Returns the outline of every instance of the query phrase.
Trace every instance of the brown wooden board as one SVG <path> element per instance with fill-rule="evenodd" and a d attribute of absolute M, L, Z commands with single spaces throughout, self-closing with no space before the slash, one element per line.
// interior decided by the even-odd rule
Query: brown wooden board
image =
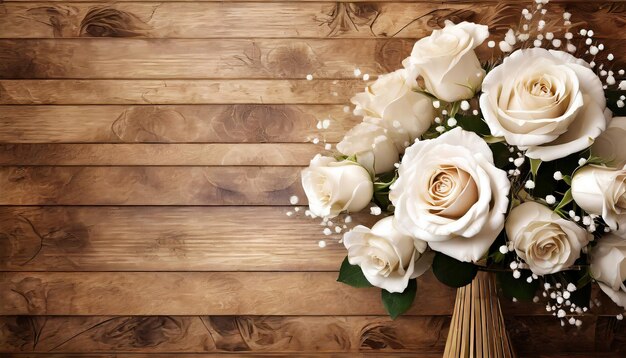
<path fill-rule="evenodd" d="M 349 129 L 362 120 L 351 114 L 350 109 L 343 105 L 285 105 L 235 104 L 231 105 L 163 105 L 121 106 L 117 105 L 97 106 L 0 106 L 0 142 L 9 143 L 194 143 L 216 143 L 307 142 L 316 137 L 337 143 Z M 316 128 L 318 120 L 331 119 L 331 125 L 322 132 Z"/>
<path fill-rule="evenodd" d="M 489 25 L 494 32 L 503 31 L 508 27 L 518 24 L 521 9 L 527 4 L 517 1 L 498 2 L 454 3 L 430 2 L 369 2 L 363 3 L 271 2 L 267 3 L 251 2 L 124 2 L 112 4 L 105 4 L 94 2 L 67 3 L 57 2 L 6 2 L 1 5 L 0 18 L 0 38 L 110 37 L 185 38 L 308 38 L 341 37 L 355 38 L 394 37 L 419 38 L 429 34 L 435 28 L 442 26 L 446 19 L 453 19 L 456 23 L 465 20 Z M 625 6 L 623 2 L 594 1 L 590 2 L 555 3 L 551 8 L 556 14 L 556 24 L 563 24 L 559 14 L 565 11 L 574 12 L 574 23 L 593 28 L 599 38 L 616 36 L 620 39 L 626 39 L 624 18 Z"/>

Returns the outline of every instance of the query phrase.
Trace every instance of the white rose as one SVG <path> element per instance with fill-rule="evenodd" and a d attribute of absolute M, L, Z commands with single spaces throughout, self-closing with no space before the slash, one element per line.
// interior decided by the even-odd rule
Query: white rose
<path fill-rule="evenodd" d="M 430 36 L 420 39 L 414 46 L 410 57 L 404 60 L 403 64 L 409 71 L 410 75 L 415 76 L 420 75 L 424 80 L 426 90 L 443 101 L 452 102 L 472 98 L 480 86 L 485 73 L 474 51 L 489 35 L 488 27 L 468 22 L 454 24 L 447 20 L 445 27 L 440 30 L 434 30 Z"/>
<path fill-rule="evenodd" d="M 420 276 L 431 266 L 433 257 L 432 252 L 427 252 L 427 243 L 420 240 L 415 240 L 411 237 L 400 233 L 394 226 L 394 217 L 386 217 L 375 224 L 371 229 L 359 225 L 344 235 L 343 242 L 348 251 L 348 259 L 350 264 L 360 266 L 364 275 L 371 284 L 391 292 L 403 292 L 408 285 L 409 280 Z"/>
<path fill-rule="evenodd" d="M 601 289 L 617 304 L 622 307 L 626 308 L 626 287 L 624 283 L 626 279 L 626 240 L 610 233 L 598 240 L 597 245 L 591 249 L 590 253 L 591 263 L 590 267 L 592 276 L 598 283 Z"/>
<path fill-rule="evenodd" d="M 618 224 L 626 219 L 626 168 L 622 169 L 616 169 L 598 166 L 588 165 L 577 171 L 572 179 L 572 185 L 571 190 L 574 201 L 589 214 L 601 215 L 608 226 L 613 230 L 618 230 Z"/>
<path fill-rule="evenodd" d="M 487 75 L 482 86 L 483 93 L 480 98 L 480 107 L 484 117 L 493 135 L 505 138 L 508 143 L 527 150 L 527 157 L 549 161 L 554 160 L 588 148 L 605 129 L 607 120 L 604 91 L 600 80 L 585 62 L 561 51 L 534 48 L 519 50 L 513 53 Z"/>
<path fill-rule="evenodd" d="M 507 218 L 505 226 L 508 239 L 513 242 L 517 255 L 526 262 L 533 273 L 543 275 L 558 272 L 571 266 L 580 256 L 581 249 L 590 241 L 591 235 L 583 228 L 571 221 L 562 218 L 547 207 L 535 202 L 525 202 L 512 210 Z"/>
<path fill-rule="evenodd" d="M 393 139 L 400 153 L 404 151 L 407 142 L 412 143 L 414 139 L 422 135 L 432 124 L 435 116 L 434 108 L 429 97 L 415 91 L 417 84 L 415 80 L 408 79 L 405 69 L 401 69 L 394 72 L 379 76 L 377 80 L 366 88 L 365 92 L 358 93 L 350 100 L 355 105 L 354 114 L 366 117 L 366 121 L 374 122 L 384 127 L 390 132 L 389 137 Z"/>
<path fill-rule="evenodd" d="M 595 141 L 591 148 L 592 152 L 594 155 L 611 161 L 612 166 L 620 168 L 626 166 L 626 117 L 615 117 L 610 121 L 609 125 L 606 129 Z"/>
<path fill-rule="evenodd" d="M 503 228 L 505 216 L 508 206 L 508 197 L 510 183 L 505 172 L 494 166 L 493 155 L 488 145 L 474 133 L 456 128 L 434 139 L 417 142 L 407 149 L 399 169 L 399 178 L 391 187 L 390 198 L 395 206 L 395 215 L 398 228 L 415 237 L 429 242 L 431 248 L 461 261 L 479 261 Z"/>
<path fill-rule="evenodd" d="M 303 170 L 301 174 L 303 187 L 309 202 L 310 209 L 313 214 L 323 217 L 333 217 L 344 211 L 353 212 L 360 211 L 368 205 L 373 195 L 373 184 L 369 173 L 362 166 L 350 161 L 338 161 L 333 158 L 317 155 L 312 159 L 309 167 Z"/>
<path fill-rule="evenodd" d="M 385 129 L 375 124 L 366 122 L 362 122 L 348 131 L 342 141 L 336 145 L 337 150 L 343 154 L 349 156 L 355 155 L 358 163 L 372 173 L 378 174 L 388 172 L 394 170 L 394 164 L 399 161 L 399 154 L 395 144 L 388 136 Z"/>

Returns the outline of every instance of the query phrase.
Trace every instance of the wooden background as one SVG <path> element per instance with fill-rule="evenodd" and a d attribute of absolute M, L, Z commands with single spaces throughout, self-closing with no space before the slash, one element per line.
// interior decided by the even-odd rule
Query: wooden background
<path fill-rule="evenodd" d="M 351 357 L 360 354 L 436 357 L 443 351 L 455 292 L 441 285 L 429 274 L 419 280 L 419 294 L 409 315 L 393 321 L 384 315 L 377 290 L 355 289 L 334 282 L 345 250 L 331 240 L 324 251 L 316 246 L 322 229 L 315 222 L 286 216 L 292 195 L 303 196 L 298 173 L 321 148 L 307 142 L 318 134 L 316 121 L 330 116 L 333 120 L 324 137 L 333 144 L 358 120 L 343 110 L 350 96 L 365 86 L 353 73 L 355 66 L 372 76 L 398 68 L 414 42 L 447 20 L 483 22 L 499 34 L 519 19 L 519 1 L 435 2 L 228 1 L 46 1 L 17 0 L 0 2 L 0 350 L 3 356 L 27 357 L 47 353 L 96 357 L 197 357 L 199 352 L 214 358 L 240 352 L 252 356 L 285 355 L 308 351 L 313 357 Z M 507 320 L 517 350 L 525 356 L 591 356 L 593 351 L 604 357 L 626 355 L 626 326 L 615 319 L 616 307 L 598 294 L 604 304 L 584 320 L 583 328 L 563 328 L 538 305 L 504 303 Z M 560 1 L 553 8 L 574 12 L 574 23 L 590 24 L 609 50 L 622 60 L 626 54 L 626 3 L 619 1 Z"/>

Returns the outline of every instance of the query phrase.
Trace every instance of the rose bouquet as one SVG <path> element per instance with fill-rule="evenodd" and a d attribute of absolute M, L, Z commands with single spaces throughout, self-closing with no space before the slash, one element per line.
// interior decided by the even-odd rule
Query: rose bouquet
<path fill-rule="evenodd" d="M 302 182 L 309 204 L 308 216 L 321 218 L 326 236 L 349 229 L 336 221 L 352 222 L 351 214 L 370 207 L 370 214 L 385 216 L 372 226 L 356 225 L 339 238 L 348 250 L 337 280 L 353 286 L 382 288 L 382 301 L 392 318 L 408 310 L 417 292 L 416 278 L 431 268 L 440 282 L 459 288 L 471 282 L 479 270 L 497 271 L 498 286 L 508 298 L 544 301 L 548 310 L 565 324 L 581 325 L 576 317 L 590 308 L 591 283 L 595 282 L 617 304 L 626 308 L 626 119 L 624 115 L 624 71 L 613 68 L 614 56 L 608 53 L 588 29 L 575 29 L 568 13 L 559 14 L 559 31 L 548 32 L 546 1 L 540 1 L 523 11 L 518 27 L 509 29 L 502 41 L 489 41 L 489 27 L 472 23 L 446 23 L 445 27 L 416 42 L 402 69 L 381 76 L 352 98 L 354 114 L 363 118 L 336 146 L 336 152 L 316 156 L 302 173 Z M 481 62 L 474 49 L 485 45 L 492 58 Z"/>

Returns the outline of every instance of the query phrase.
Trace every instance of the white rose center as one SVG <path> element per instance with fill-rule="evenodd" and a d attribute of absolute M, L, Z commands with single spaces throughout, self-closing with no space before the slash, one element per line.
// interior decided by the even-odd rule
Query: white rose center
<path fill-rule="evenodd" d="M 552 86 L 551 79 L 547 76 L 543 76 L 538 80 L 533 82 L 530 87 L 529 91 L 532 95 L 542 97 L 555 97 L 555 92 Z"/>
<path fill-rule="evenodd" d="M 552 263 L 560 261 L 560 258 L 566 249 L 565 246 L 567 242 L 567 236 L 558 224 L 545 222 L 535 222 L 530 225 L 527 234 L 532 237 L 531 244 L 526 251 L 528 259 L 529 259 L 535 262 L 539 261 L 550 262 Z"/>
<path fill-rule="evenodd" d="M 457 219 L 464 215 L 467 211 L 478 200 L 478 192 L 476 184 L 472 177 L 465 171 L 457 167 L 444 165 L 436 169 L 430 177 L 427 200 L 431 207 L 429 211 L 434 214 L 451 219 Z"/>

